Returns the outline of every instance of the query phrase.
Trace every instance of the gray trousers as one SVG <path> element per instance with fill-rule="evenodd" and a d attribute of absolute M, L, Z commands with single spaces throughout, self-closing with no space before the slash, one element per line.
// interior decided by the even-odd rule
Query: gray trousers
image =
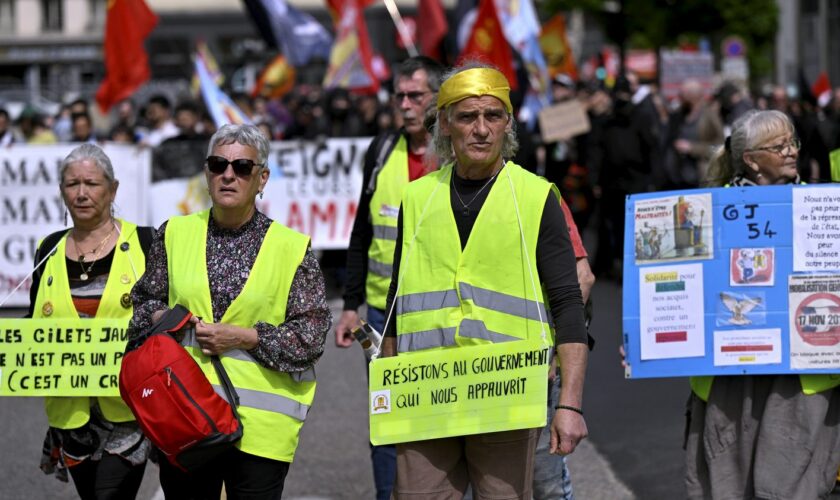
<path fill-rule="evenodd" d="M 789 500 L 826 498 L 833 488 L 840 464 L 840 387 L 809 396 L 802 393 L 799 376 L 728 376 L 715 378 L 707 404 L 692 393 L 689 405 L 689 418 L 686 441 L 686 478 L 687 496 L 691 499 L 770 499 Z"/>

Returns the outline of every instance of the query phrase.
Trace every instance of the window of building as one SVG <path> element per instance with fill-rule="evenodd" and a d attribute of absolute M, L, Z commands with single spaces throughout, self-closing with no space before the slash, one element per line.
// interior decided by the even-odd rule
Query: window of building
<path fill-rule="evenodd" d="M 106 0 L 88 0 L 89 16 L 89 28 L 94 29 L 102 29 L 105 25 L 108 1 Z"/>
<path fill-rule="evenodd" d="M 0 34 L 14 34 L 15 28 L 15 5 L 14 0 L 0 0 Z"/>
<path fill-rule="evenodd" d="M 41 0 L 42 16 L 42 31 L 49 32 L 62 31 L 63 27 L 63 0 Z"/>

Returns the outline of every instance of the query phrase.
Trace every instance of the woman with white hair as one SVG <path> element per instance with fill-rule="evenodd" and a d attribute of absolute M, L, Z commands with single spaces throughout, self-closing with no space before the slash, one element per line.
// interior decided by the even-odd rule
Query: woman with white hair
<path fill-rule="evenodd" d="M 61 163 L 59 173 L 61 196 L 73 226 L 47 236 L 40 245 L 34 260 L 39 264 L 33 275 L 29 317 L 45 319 L 76 318 L 120 318 L 128 321 L 133 311 L 128 292 L 144 272 L 147 251 L 152 239 L 152 228 L 140 227 L 114 216 L 113 205 L 118 186 L 110 159 L 97 145 L 84 144 L 74 149 Z M 111 397 L 46 397 L 45 404 L 50 427 L 44 446 L 41 468 L 47 473 L 55 472 L 59 479 L 66 481 L 68 469 L 80 498 L 86 499 L 111 499 L 134 498 L 141 483 L 150 447 L 131 412 L 119 396 Z"/>
<path fill-rule="evenodd" d="M 840 378 L 827 375 L 758 375 L 746 376 L 693 377 L 686 437 L 686 483 L 688 498 L 770 498 L 803 499 L 826 498 L 833 489 L 840 459 Z M 709 186 L 753 186 L 798 184 L 797 158 L 800 145 L 790 119 L 780 111 L 751 111 L 734 122 L 732 133 L 713 160 L 709 174 Z"/>

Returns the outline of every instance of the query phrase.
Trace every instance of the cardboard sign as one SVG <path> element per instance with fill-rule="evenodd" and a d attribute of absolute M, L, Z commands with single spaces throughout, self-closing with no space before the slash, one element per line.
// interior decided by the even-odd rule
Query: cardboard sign
<path fill-rule="evenodd" d="M 568 139 L 589 132 L 590 128 L 590 122 L 587 114 L 582 104 L 576 100 L 571 100 L 543 108 L 539 114 L 539 120 L 541 131 L 541 135 L 544 142 L 548 143 Z"/>
<path fill-rule="evenodd" d="M 119 396 L 118 377 L 126 342 L 127 319 L 92 319 L 51 318 L 47 319 L 0 319 L 0 396 Z"/>
<path fill-rule="evenodd" d="M 437 349 L 375 360 L 370 363 L 369 390 L 370 436 L 372 444 L 379 445 L 518 429 L 542 427 L 546 421 L 547 380 L 551 349 L 540 341 L 519 341 L 446 349 Z"/>

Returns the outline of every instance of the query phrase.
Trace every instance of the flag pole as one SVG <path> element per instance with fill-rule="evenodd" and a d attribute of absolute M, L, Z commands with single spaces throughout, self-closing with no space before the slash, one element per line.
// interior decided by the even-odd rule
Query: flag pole
<path fill-rule="evenodd" d="M 396 27 L 400 37 L 404 44 L 408 52 L 410 57 L 417 57 L 419 54 L 413 42 L 406 26 L 399 12 L 394 0 L 383 0 Z"/>

